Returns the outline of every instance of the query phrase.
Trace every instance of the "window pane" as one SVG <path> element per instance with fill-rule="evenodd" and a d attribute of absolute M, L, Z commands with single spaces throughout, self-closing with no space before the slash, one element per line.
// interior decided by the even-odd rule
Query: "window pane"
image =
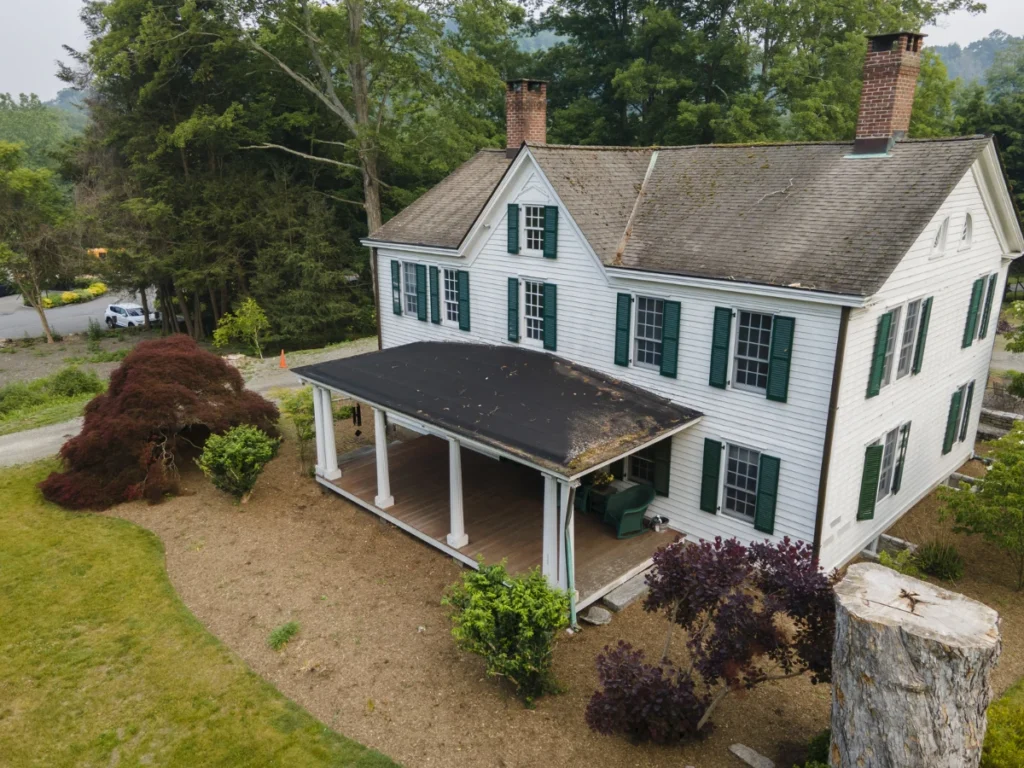
<path fill-rule="evenodd" d="M 452 322 L 457 323 L 459 319 L 458 288 L 457 270 L 444 269 L 444 288 L 443 290 L 445 319 Z"/>
<path fill-rule="evenodd" d="M 770 343 L 773 317 L 771 315 L 740 311 L 737 329 L 737 338 L 735 354 L 734 380 L 735 386 L 766 390 L 769 364 Z"/>
<path fill-rule="evenodd" d="M 654 480 L 654 473 L 653 448 L 645 448 L 629 457 L 629 473 L 631 478 L 638 481 L 653 484 Z"/>
<path fill-rule="evenodd" d="M 543 249 L 544 206 L 525 206 L 524 214 L 526 247 L 529 250 L 539 251 Z"/>
<path fill-rule="evenodd" d="M 877 501 L 884 498 L 890 493 L 898 439 L 898 428 L 887 433 L 885 440 L 879 478 L 879 482 L 877 494 Z"/>
<path fill-rule="evenodd" d="M 896 345 L 896 341 L 899 331 L 900 309 L 898 308 L 892 311 L 892 320 L 889 329 L 883 365 L 883 375 L 881 385 L 884 386 L 889 384 L 892 379 L 893 367 Z"/>
<path fill-rule="evenodd" d="M 418 300 L 416 288 L 416 265 L 411 263 L 404 263 L 403 268 L 405 307 L 405 311 L 411 314 L 418 314 Z"/>
<path fill-rule="evenodd" d="M 636 329 L 636 353 L 635 360 L 637 364 L 660 367 L 661 363 L 663 326 L 664 304 L 663 300 L 644 297 L 637 297 Z"/>
<path fill-rule="evenodd" d="M 526 330 L 526 338 L 536 340 L 542 340 L 544 327 L 543 310 L 543 283 L 527 281 L 524 284 L 524 314 Z"/>
<path fill-rule="evenodd" d="M 910 372 L 919 321 L 921 301 L 919 300 L 910 303 L 907 308 L 907 313 L 902 336 L 897 378 L 902 378 Z"/>
<path fill-rule="evenodd" d="M 729 445 L 727 455 L 725 489 L 725 507 L 727 511 L 753 520 L 755 514 L 756 504 L 759 453 L 745 448 Z"/>

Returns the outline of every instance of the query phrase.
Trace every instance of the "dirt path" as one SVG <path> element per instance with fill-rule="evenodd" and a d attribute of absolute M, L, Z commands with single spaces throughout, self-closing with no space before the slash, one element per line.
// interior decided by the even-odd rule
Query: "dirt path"
<path fill-rule="evenodd" d="M 769 684 L 747 695 L 727 698 L 716 717 L 716 732 L 704 743 L 677 748 L 635 747 L 620 738 L 594 735 L 584 723 L 584 709 L 596 686 L 595 655 L 621 638 L 656 652 L 664 639 L 664 622 L 633 605 L 609 624 L 558 642 L 555 671 L 566 693 L 541 700 L 534 711 L 525 709 L 498 680 L 485 678 L 481 660 L 455 650 L 440 600 L 446 586 L 458 578 L 461 569 L 447 557 L 319 487 L 299 467 L 293 441 L 286 441 L 247 505 L 239 508 L 190 469 L 184 477 L 186 495 L 152 507 L 136 502 L 111 511 L 154 531 L 165 543 L 168 574 L 183 600 L 204 624 L 280 690 L 342 733 L 380 750 L 407 766 L 640 766 L 737 768 L 727 746 L 739 740 L 765 753 L 787 768 L 802 758 L 807 740 L 828 725 L 829 689 L 801 679 Z M 290 619 L 302 626 L 295 640 L 278 654 L 265 645 L 268 632 Z M 351 446 L 350 425 L 339 424 L 339 443 Z M 393 478 L 394 492 L 401 492 L 401 478 Z"/>
<path fill-rule="evenodd" d="M 80 417 L 66 422 L 0 436 L 0 467 L 11 466 L 38 460 L 54 454 L 65 441 L 80 431 L 83 419 Z"/>

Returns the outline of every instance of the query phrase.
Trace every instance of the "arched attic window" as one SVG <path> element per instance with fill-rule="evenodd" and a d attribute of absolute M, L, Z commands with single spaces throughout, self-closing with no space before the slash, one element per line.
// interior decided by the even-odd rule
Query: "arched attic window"
<path fill-rule="evenodd" d="M 933 242 L 932 251 L 932 256 L 939 256 L 943 254 L 945 250 L 950 220 L 949 217 L 946 217 L 937 231 Z"/>
<path fill-rule="evenodd" d="M 959 250 L 965 250 L 971 247 L 973 235 L 973 222 L 971 214 L 967 213 L 965 218 L 961 232 L 959 246 Z"/>

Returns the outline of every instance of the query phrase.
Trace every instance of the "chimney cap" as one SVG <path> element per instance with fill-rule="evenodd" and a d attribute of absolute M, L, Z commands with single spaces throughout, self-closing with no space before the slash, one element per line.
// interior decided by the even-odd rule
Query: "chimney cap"
<path fill-rule="evenodd" d="M 526 77 L 521 77 L 515 78 L 506 79 L 505 82 L 507 86 L 513 86 L 514 84 L 525 83 L 530 84 L 534 83 L 541 84 L 549 84 L 548 80 Z"/>
<path fill-rule="evenodd" d="M 927 35 L 923 33 L 905 30 L 892 32 L 882 33 L 867 36 L 869 43 L 869 50 L 875 52 L 888 50 L 892 49 L 894 43 L 903 38 L 908 38 L 908 50 L 919 53 L 922 41 Z"/>

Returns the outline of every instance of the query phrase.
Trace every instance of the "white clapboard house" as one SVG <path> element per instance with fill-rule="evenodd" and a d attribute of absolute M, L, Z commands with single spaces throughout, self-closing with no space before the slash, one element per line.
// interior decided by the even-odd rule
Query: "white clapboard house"
<path fill-rule="evenodd" d="M 338 461 L 331 431 L 319 429 L 318 478 L 322 484 L 470 565 L 507 559 L 513 571 L 539 564 L 554 583 L 573 589 L 580 609 L 649 564 L 652 551 L 681 533 L 690 538 L 795 539 L 813 543 L 826 569 L 848 561 L 971 456 L 1007 267 L 1024 243 L 991 137 L 916 140 L 905 138 L 920 59 L 921 35 L 901 33 L 870 39 L 856 140 L 845 142 L 648 148 L 559 146 L 544 144 L 546 83 L 524 80 L 507 84 L 508 150 L 482 151 L 363 241 L 372 248 L 378 282 L 380 351 L 296 370 L 315 387 L 320 412 L 335 392 L 367 404 L 375 412 L 376 451 Z M 646 483 L 656 490 L 646 516 L 664 518 L 670 531 L 622 539 L 576 499 L 596 469 L 612 470 L 618 489 Z M 400 442 L 384 424 L 404 426 Z"/>

